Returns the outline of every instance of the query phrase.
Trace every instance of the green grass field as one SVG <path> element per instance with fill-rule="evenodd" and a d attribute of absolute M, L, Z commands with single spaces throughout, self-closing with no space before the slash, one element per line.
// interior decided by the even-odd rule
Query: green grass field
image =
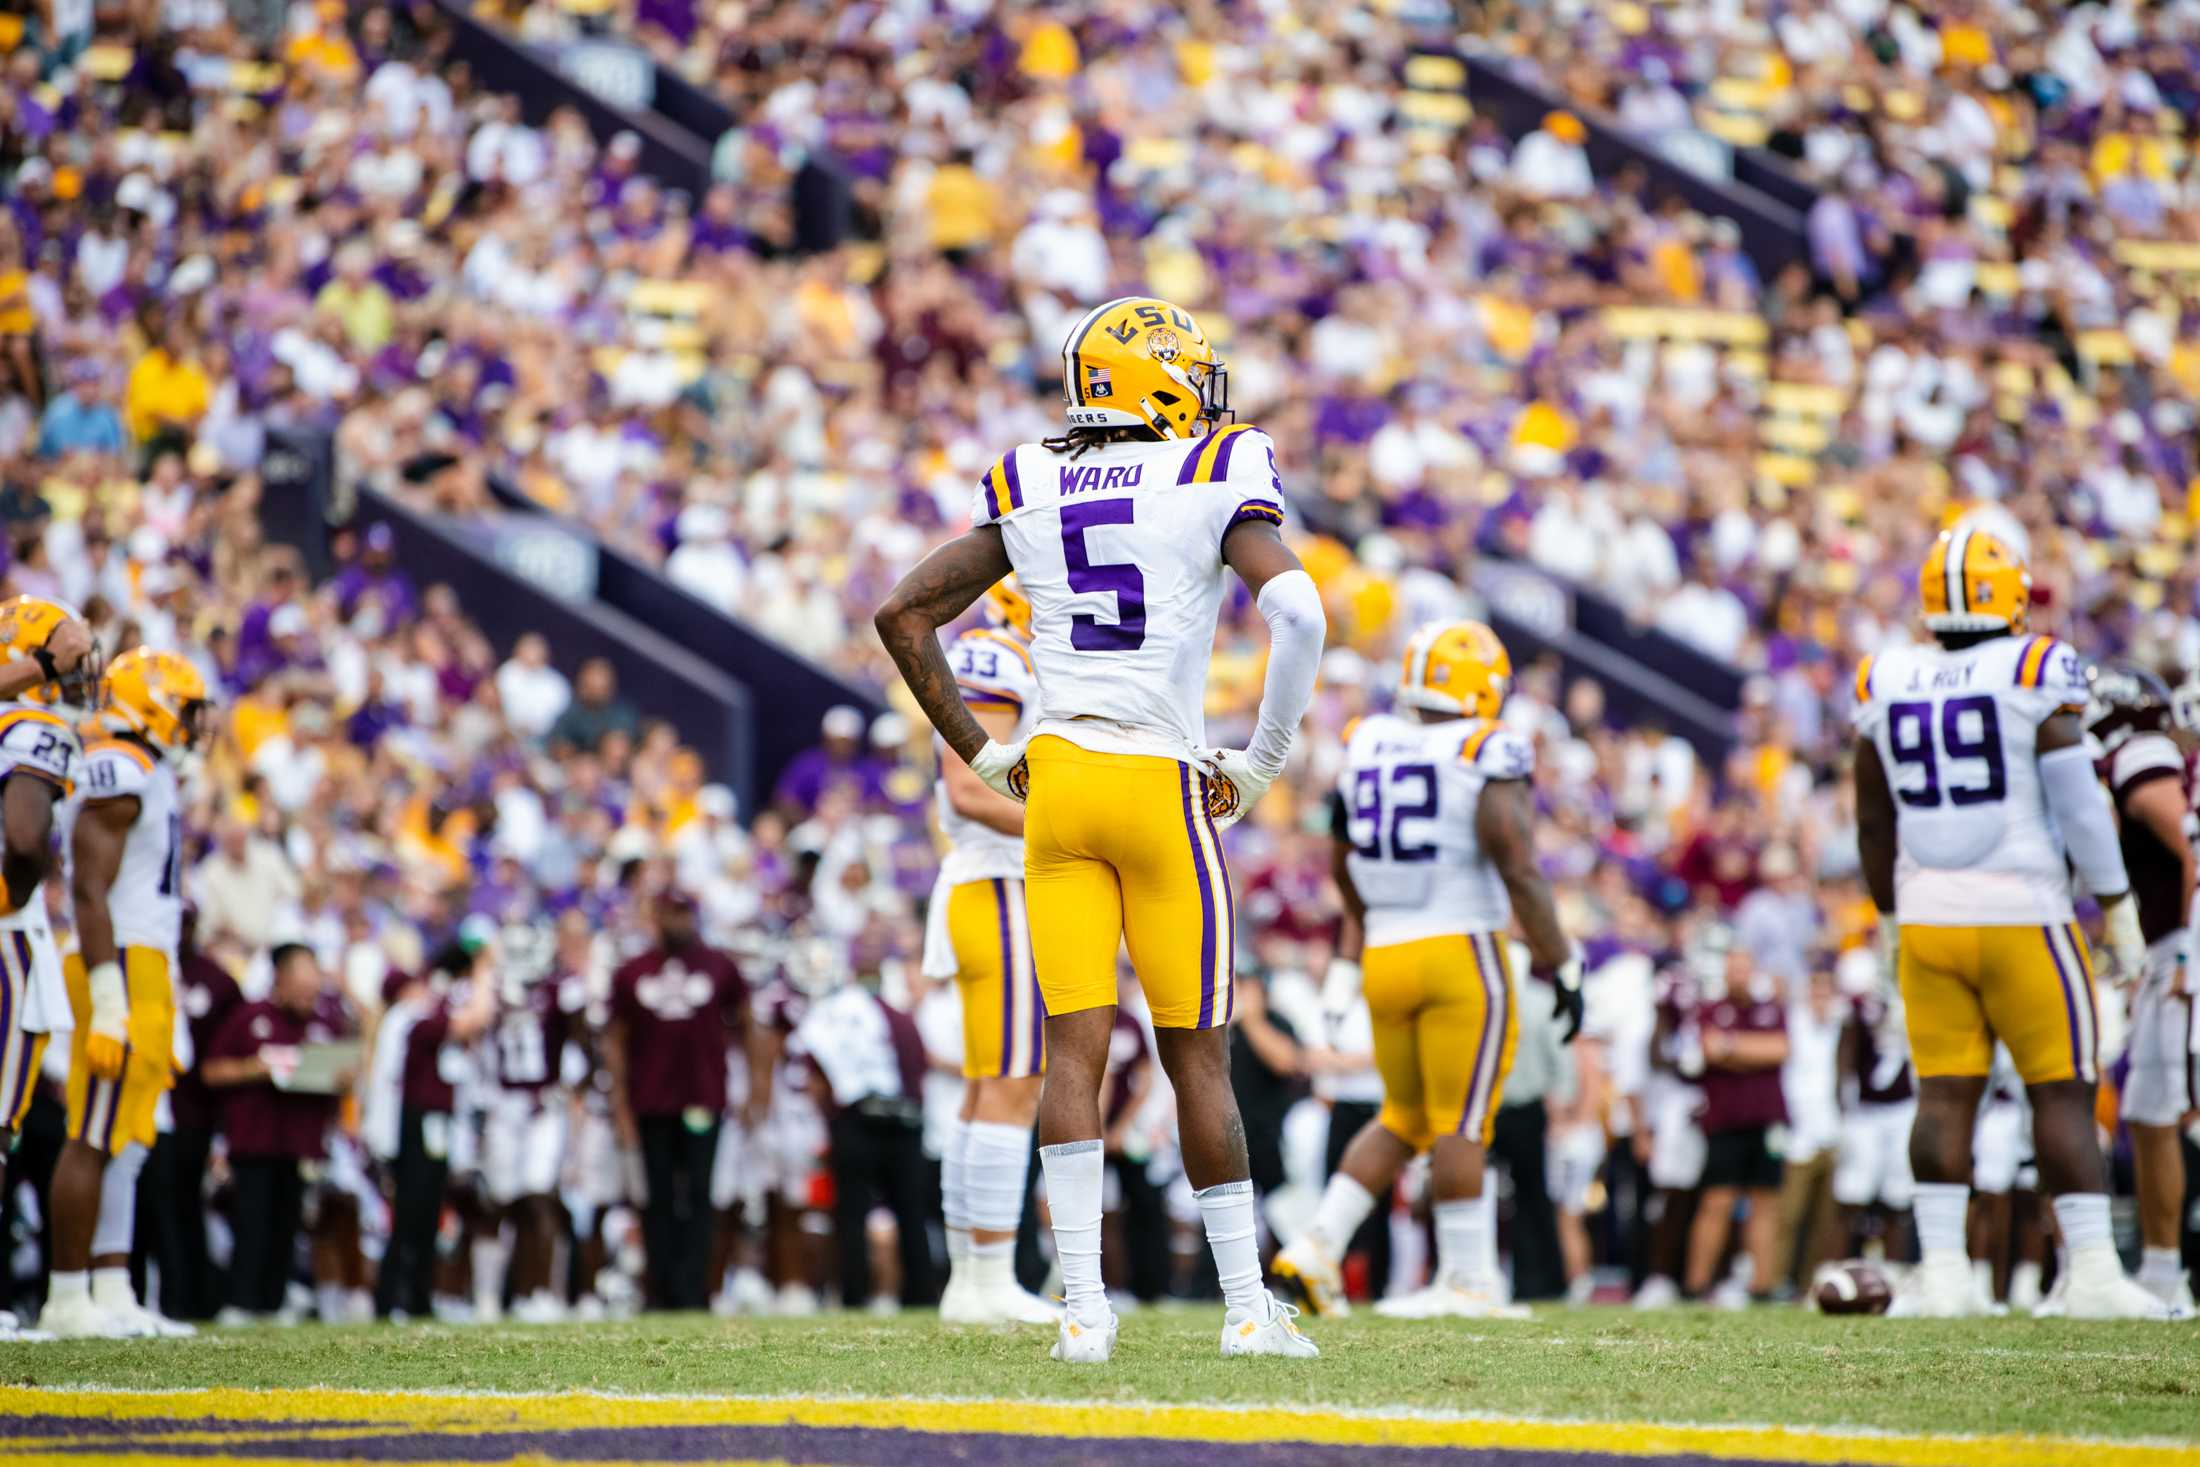
<path fill-rule="evenodd" d="M 1846 1426 L 1925 1432 L 2076 1434 L 2200 1441 L 2200 1326 L 2076 1324 L 2025 1320 L 1938 1322 L 1822 1318 L 1798 1309 L 1737 1314 L 1552 1311 L 1529 1323 L 1402 1324 L 1365 1317 L 1311 1325 L 1326 1354 L 1315 1363 L 1219 1359 L 1215 1312 L 1186 1309 L 1128 1315 L 1113 1364 L 1074 1371 L 1046 1360 L 1047 1333 L 945 1330 L 927 1316 L 724 1322 L 688 1316 L 589 1326 L 217 1331 L 195 1342 L 95 1342 L 0 1347 L 0 1384 L 51 1388 L 93 1384 L 125 1388 L 338 1386 L 379 1390 L 597 1391 L 686 1394 L 944 1397 L 1422 1409 L 1548 1418 Z"/>

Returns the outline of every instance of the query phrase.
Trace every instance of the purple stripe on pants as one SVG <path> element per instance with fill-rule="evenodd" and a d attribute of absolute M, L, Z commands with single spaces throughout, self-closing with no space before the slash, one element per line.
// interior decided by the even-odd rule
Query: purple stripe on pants
<path fill-rule="evenodd" d="M 1203 914 L 1201 988 L 1201 1004 L 1197 1022 L 1197 1028 L 1205 1029 L 1213 1026 L 1215 997 L 1214 964 L 1216 941 L 1216 914 L 1205 861 L 1197 831 L 1193 806 L 1194 794 L 1189 765 L 1179 762 L 1179 773 L 1185 825 L 1200 893 Z M 1199 792 L 1204 795 L 1204 777 Z"/>
<path fill-rule="evenodd" d="M 1224 926 L 1225 966 L 1227 988 L 1222 1022 L 1226 1024 L 1234 1018 L 1235 971 L 1235 956 L 1234 895 L 1231 891 L 1222 844 L 1211 816 L 1206 814 L 1206 777 L 1202 776 L 1202 815 L 1207 833 L 1215 851 L 1225 902 Z"/>
<path fill-rule="evenodd" d="M 15 975 L 0 961 L 0 1053 L 4 1053 L 6 1044 L 16 1035 L 17 1003 Z M 6 1109 L 0 1112 L 0 1128 L 12 1129 L 17 1113 L 17 1075 L 0 1075 L 0 1093 L 4 1093 Z M 22 1071 L 28 1071 L 27 1056 L 33 1044 L 28 1034 L 21 1035 L 24 1060 Z"/>
<path fill-rule="evenodd" d="M 1458 1128 L 1455 1134 L 1466 1135 L 1481 1092 L 1485 1059 L 1489 1060 L 1491 1071 L 1494 1077 L 1495 1061 L 1491 1056 L 1491 1046 L 1498 1031 L 1503 1001 L 1484 960 L 1480 939 L 1471 935 L 1467 939 L 1485 995 L 1485 1026 L 1476 1050 L 1476 1059 Z"/>
<path fill-rule="evenodd" d="M 2078 970 L 2078 978 L 2082 984 L 2089 1019 L 2088 1032 L 2092 1039 L 2092 1048 L 2088 1055 L 2088 1065 L 2094 1075 L 2098 1076 L 2098 1007 L 2090 972 L 2086 964 L 2082 934 L 2076 922 L 2065 924 Z"/>
<path fill-rule="evenodd" d="M 1000 1073 L 1005 1076 L 1015 1073 L 1013 1062 L 1013 1002 L 1017 976 L 1014 965 L 1014 956 L 1006 888 L 1003 879 L 995 878 L 991 880 L 996 906 L 1003 990 Z"/>
<path fill-rule="evenodd" d="M 2042 927 L 2043 936 L 2062 987 L 2075 1078 L 2086 1079 L 2086 1066 L 2082 1052 L 2074 996 L 2069 975 L 2054 940 L 2054 928 Z"/>

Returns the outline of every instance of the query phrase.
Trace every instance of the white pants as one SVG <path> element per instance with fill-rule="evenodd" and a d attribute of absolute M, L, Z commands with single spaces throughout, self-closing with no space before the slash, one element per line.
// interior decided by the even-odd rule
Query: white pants
<path fill-rule="evenodd" d="M 1909 1151 L 1910 1135 L 1917 1108 L 1915 1100 L 1897 1102 L 1864 1104 L 1843 1117 L 1838 1157 L 1832 1181 L 1834 1201 L 1845 1206 L 1865 1206 L 1876 1202 L 1897 1210 L 1910 1208 L 1915 1191 Z"/>
<path fill-rule="evenodd" d="M 2144 975 L 2132 999 L 2129 1048 L 2130 1070 L 2122 1095 L 2121 1110 L 2126 1121 L 2142 1125 L 2172 1126 L 2193 1106 L 2192 1074 L 2196 1036 L 2192 1000 L 2170 992 L 2176 976 L 2176 956 L 2184 934 L 2176 933 L 2150 946 Z"/>
<path fill-rule="evenodd" d="M 1700 1183 L 1707 1156 L 1707 1141 L 1698 1117 L 1703 1098 L 1696 1087 L 1669 1076 L 1654 1076 L 1648 1093 L 1648 1112 L 1652 1138 L 1649 1172 L 1653 1187 L 1677 1191 L 1689 1191 Z"/>
<path fill-rule="evenodd" d="M 1987 1101 L 1978 1112 L 1973 1141 L 1974 1162 L 1972 1183 L 1976 1191 L 1995 1194 L 2036 1187 L 2036 1171 L 2032 1164 L 2031 1114 L 2028 1102 L 2020 1098 Z"/>
<path fill-rule="evenodd" d="M 536 1094 L 520 1091 L 498 1091 L 484 1117 L 481 1169 L 490 1200 L 502 1206 L 528 1196 L 556 1194 L 563 1171 L 570 1129 L 563 1098 L 555 1093 Z"/>
<path fill-rule="evenodd" d="M 1573 1127 L 1551 1138 L 1547 1145 L 1547 1173 L 1546 1190 L 1553 1204 L 1563 1212 L 1586 1213 L 1588 1197 L 1606 1154 L 1606 1137 L 1600 1125 L 1588 1124 Z"/>

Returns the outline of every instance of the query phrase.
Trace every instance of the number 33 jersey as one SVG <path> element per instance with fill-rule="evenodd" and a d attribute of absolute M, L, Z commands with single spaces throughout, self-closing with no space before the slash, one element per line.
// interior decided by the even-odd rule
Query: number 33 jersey
<path fill-rule="evenodd" d="M 58 821 L 65 868 L 73 873 L 73 834 L 75 823 L 86 801 L 134 798 L 140 806 L 128 832 L 107 902 L 117 948 L 146 947 L 174 958 L 179 942 L 182 909 L 180 805 L 176 777 L 168 763 L 129 739 L 101 738 L 86 743 L 74 797 L 62 807 Z"/>
<path fill-rule="evenodd" d="M 2075 650 L 2049 636 L 2007 636 L 1952 651 L 1933 645 L 1902 647 L 1865 659 L 1856 672 L 1857 731 L 1875 743 L 1897 811 L 1896 914 L 1901 923 L 1934 926 L 2034 926 L 2072 921 L 2071 882 L 2061 836 L 2053 824 L 2038 774 L 2038 729 L 2060 711 L 2082 711 L 2087 698 L 2083 669 Z"/>
<path fill-rule="evenodd" d="M 1198 440 L 1108 444 L 1073 457 L 1036 444 L 1022 445 L 997 462 L 980 482 L 973 502 L 972 525 L 1000 524 L 1011 563 L 1033 608 L 1033 655 L 1042 707 L 1037 729 L 1099 752 L 1187 757 L 1205 742 L 1202 698 L 1226 581 L 1221 542 L 1232 526 L 1250 518 L 1281 524 L 1283 501 L 1270 438 L 1247 424 L 1227 426 Z"/>
<path fill-rule="evenodd" d="M 1512 917 L 1507 891 L 1495 867 L 1480 849 L 1476 821 L 1481 790 L 1491 781 L 1528 778 L 1533 766 L 1533 748 L 1523 735 L 1485 720 L 1469 718 L 1427 723 L 1397 715 L 1373 715 L 1360 720 L 1348 733 L 1345 766 L 1338 779 L 1337 837 L 1349 844 L 1348 870 L 1366 909 L 1365 941 L 1369 947 L 1384 947 L 1433 937 L 1503 931 Z"/>

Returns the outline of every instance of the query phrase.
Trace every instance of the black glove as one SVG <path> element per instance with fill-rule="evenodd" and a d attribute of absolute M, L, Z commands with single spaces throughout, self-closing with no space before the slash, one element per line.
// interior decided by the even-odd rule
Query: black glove
<path fill-rule="evenodd" d="M 1536 975 L 1552 984 L 1555 996 L 1552 1018 L 1563 1020 L 1561 1044 L 1571 1044 L 1580 1032 L 1584 1017 L 1584 1001 L 1581 988 L 1582 966 L 1579 956 L 1571 956 L 1554 970 L 1540 972 Z"/>

